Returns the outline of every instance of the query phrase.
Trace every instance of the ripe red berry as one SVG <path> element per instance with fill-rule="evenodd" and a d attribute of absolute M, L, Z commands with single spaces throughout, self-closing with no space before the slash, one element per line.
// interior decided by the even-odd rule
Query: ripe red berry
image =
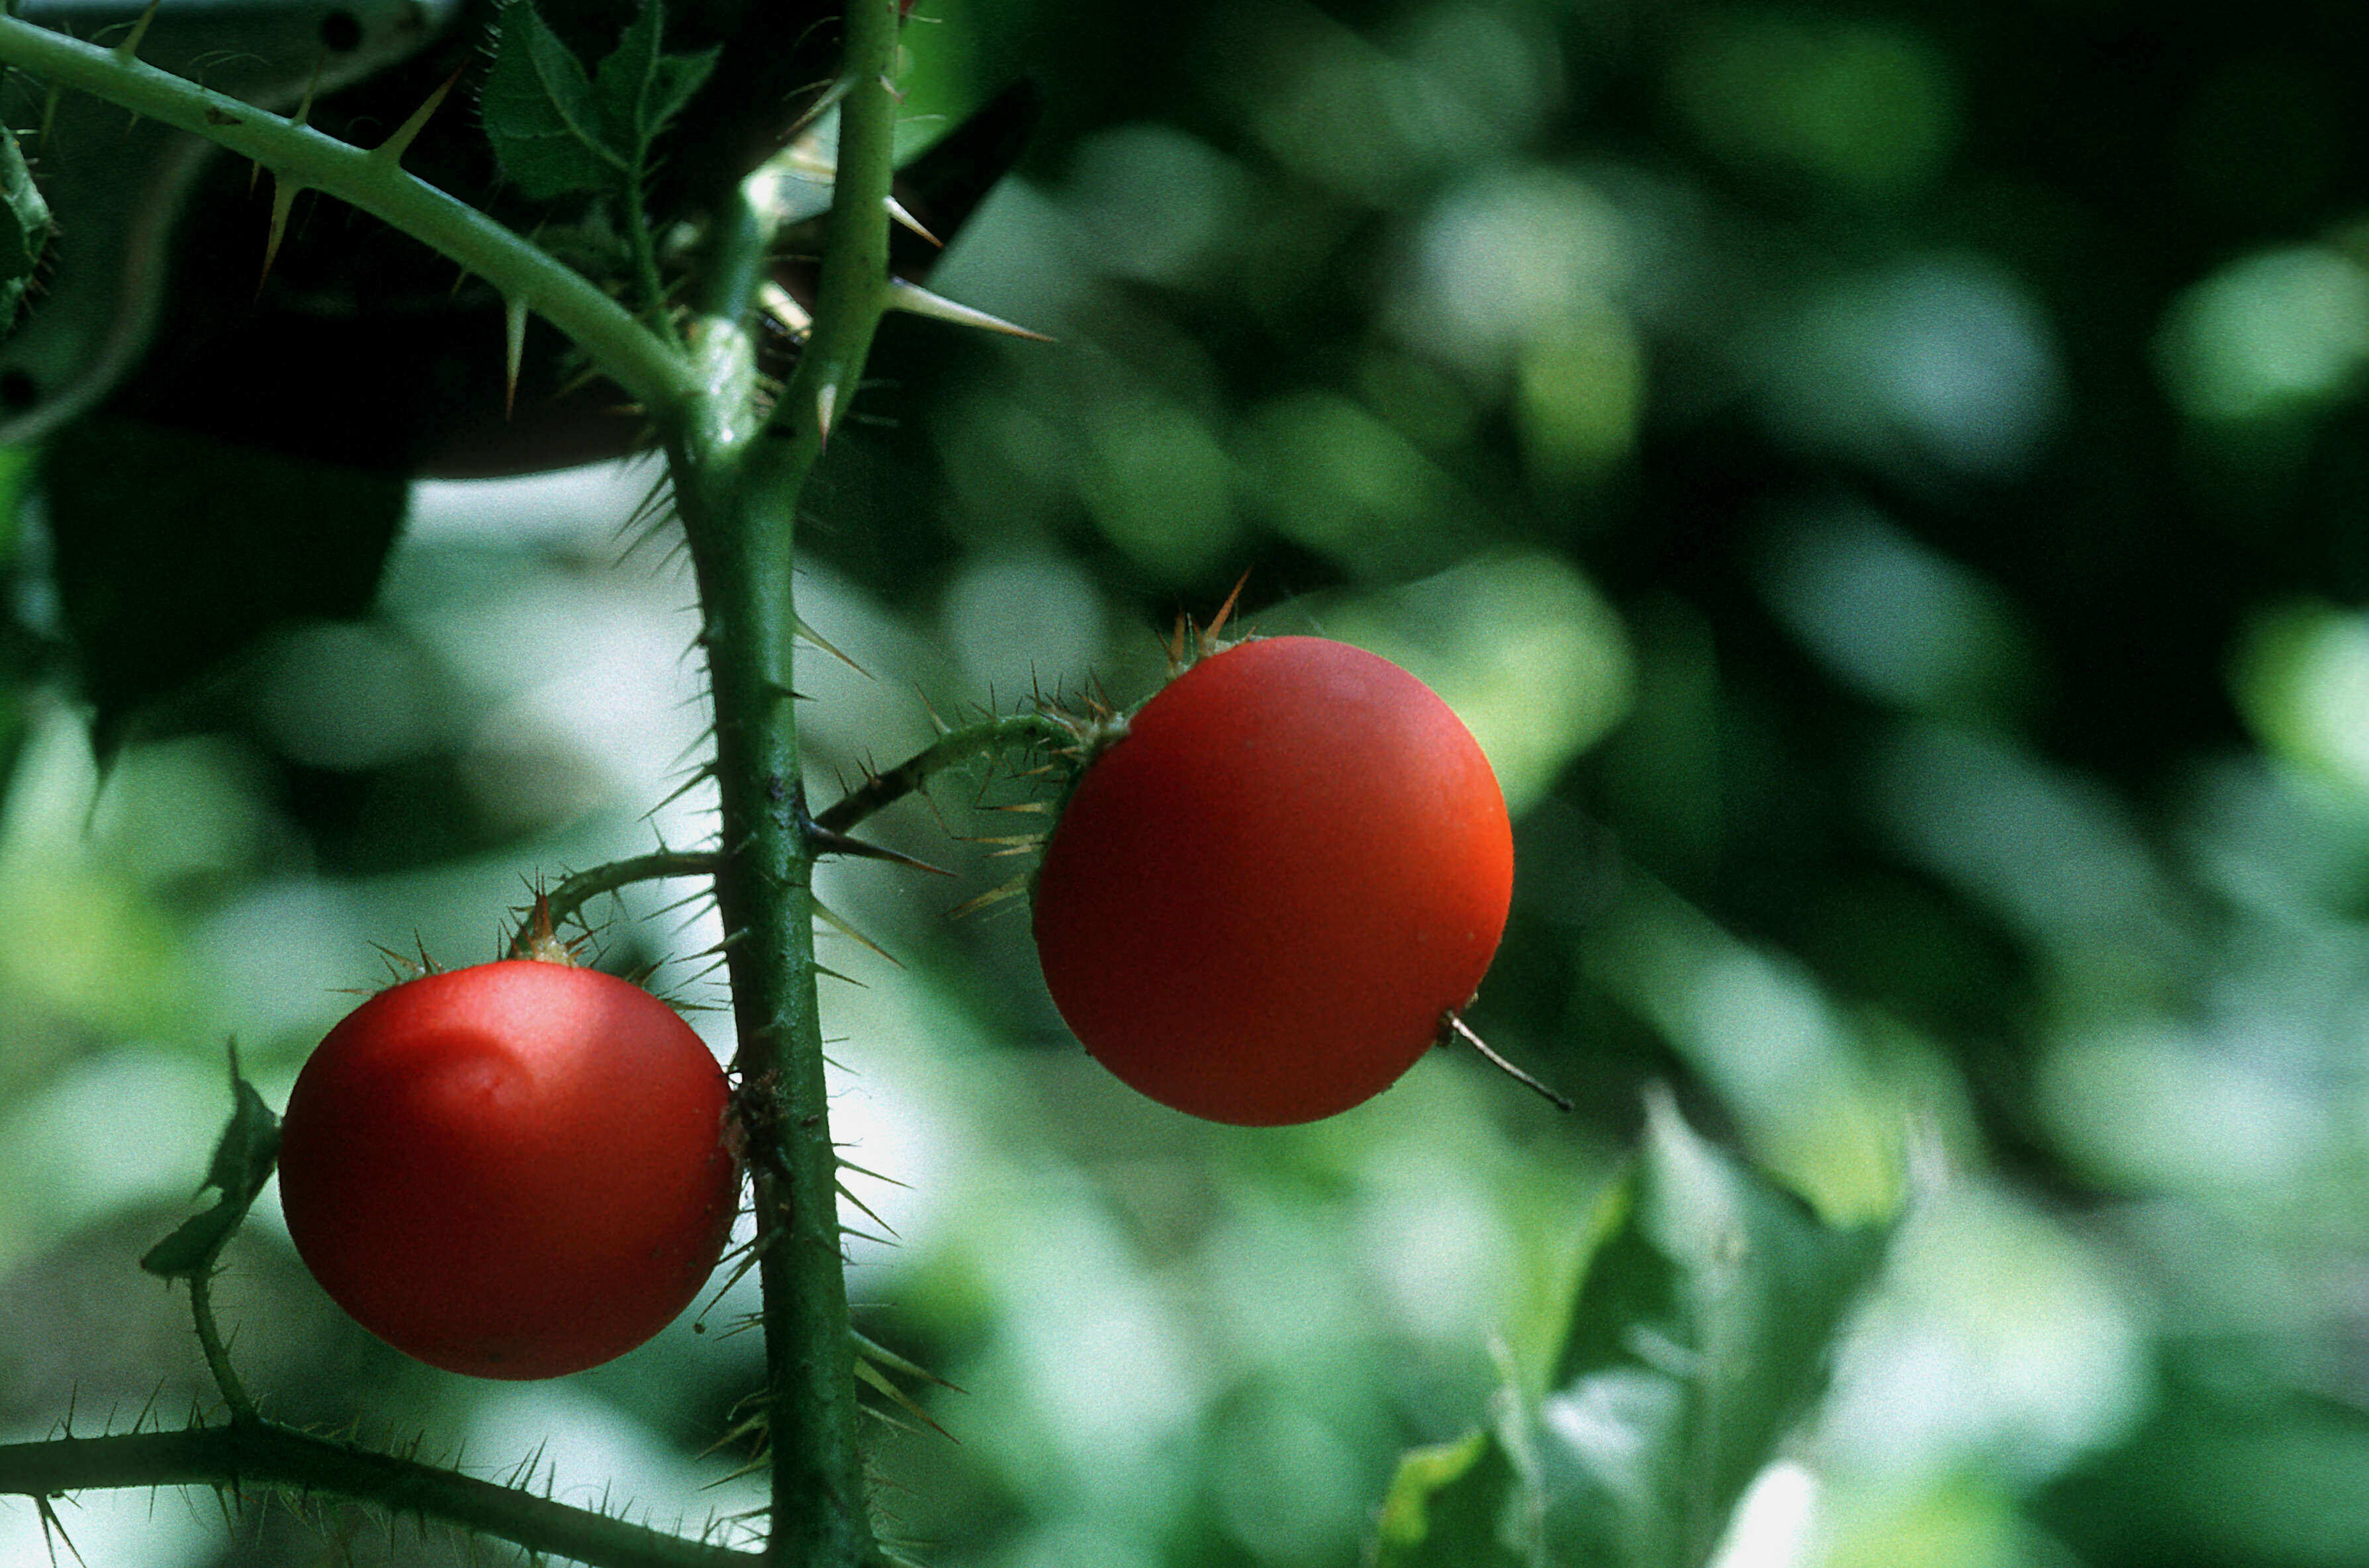
<path fill-rule="evenodd" d="M 1047 985 L 1062 1015 L 1089 1051 L 1129 1085 L 1169 1106 L 1225 1123 L 1275 1125 L 1319 1119 L 1357 1104 L 1392 1083 L 1440 1035 L 1444 1014 L 1470 1001 L 1501 938 L 1510 898 L 1513 843 L 1503 796 L 1477 742 L 1447 705 L 1416 678 L 1376 655 L 1323 638 L 1288 636 L 1242 643 L 1196 663 L 1142 706 L 1118 739 L 1087 766 L 1049 841 L 1035 888 L 1034 928 Z"/>
<path fill-rule="evenodd" d="M 688 1304 L 714 1270 L 738 1206 L 739 1170 L 727 1139 L 727 1082 L 710 1051 L 676 1013 L 643 989 L 598 971 L 558 963 L 514 960 L 429 975 L 374 995 L 328 1033 L 301 1072 L 285 1111 L 280 1162 L 282 1207 L 298 1252 L 328 1294 L 377 1336 L 419 1359 L 451 1370 L 505 1379 L 555 1376 L 607 1361 L 651 1337 Z"/>

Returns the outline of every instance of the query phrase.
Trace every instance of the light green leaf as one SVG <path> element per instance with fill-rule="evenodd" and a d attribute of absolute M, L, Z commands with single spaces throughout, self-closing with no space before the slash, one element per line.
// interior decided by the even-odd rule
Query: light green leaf
<path fill-rule="evenodd" d="M 1460 1441 L 1415 1449 L 1403 1456 L 1378 1518 L 1376 1568 L 1519 1568 L 1522 1562 L 1499 1529 L 1501 1514 L 1516 1483 L 1504 1448 L 1488 1430 L 1476 1428 Z"/>
<path fill-rule="evenodd" d="M 1449 1562 L 1551 1568 L 1701 1568 L 1717 1549 L 1737 1502 L 1824 1390 L 1834 1343 L 1852 1303 L 1881 1265 L 1892 1227 L 1836 1229 L 1696 1136 L 1665 1100 L 1656 1100 L 1640 1163 L 1608 1196 L 1563 1345 L 1541 1398 L 1509 1386 L 1499 1393 L 1489 1429 L 1451 1448 L 1417 1451 L 1404 1461 L 1383 1510 L 1375 1568 L 1422 1568 Z"/>

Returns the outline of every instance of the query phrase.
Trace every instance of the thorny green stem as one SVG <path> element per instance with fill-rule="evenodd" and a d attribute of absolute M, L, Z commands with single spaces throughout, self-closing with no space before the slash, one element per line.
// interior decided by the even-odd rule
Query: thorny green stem
<path fill-rule="evenodd" d="M 987 754 L 1041 747 L 1059 748 L 1075 744 L 1078 731 L 1064 720 L 1046 713 L 1022 713 L 951 731 L 901 764 L 872 776 L 815 818 L 815 827 L 829 832 L 843 832 L 889 805 L 924 786 L 933 775 Z"/>
<path fill-rule="evenodd" d="M 594 899 L 635 883 L 670 878 L 713 876 L 718 861 L 714 853 L 664 851 L 600 864 L 571 875 L 541 895 L 541 907 L 555 928 L 576 916 Z M 532 912 L 514 935 L 510 947 L 512 956 L 522 956 L 532 948 L 536 918 Z"/>
<path fill-rule="evenodd" d="M 755 1568 L 764 1561 L 759 1554 L 665 1532 L 425 1463 L 299 1431 L 250 1416 L 225 1425 L 0 1445 L 0 1494 L 46 1498 L 81 1490 L 187 1485 L 282 1490 L 305 1497 L 365 1501 L 378 1507 L 507 1539 L 532 1552 L 605 1568 Z"/>
<path fill-rule="evenodd" d="M 715 224 L 705 294 L 690 338 L 706 392 L 661 430 L 700 591 L 714 714 L 723 857 L 716 882 L 738 1032 L 742 1135 L 753 1185 L 765 1337 L 772 1562 L 785 1568 L 852 1568 L 876 1562 L 857 1429 L 859 1416 L 814 961 L 811 871 L 817 851 L 806 815 L 792 674 L 794 535 L 796 502 L 835 418 L 845 410 L 887 297 L 887 216 L 895 101 L 888 81 L 898 34 L 896 0 L 852 0 L 844 22 L 840 161 L 813 327 L 795 372 L 768 422 L 751 420 L 750 328 L 767 229 L 745 194 Z"/>
<path fill-rule="evenodd" d="M 257 1419 L 257 1407 L 234 1367 L 212 1310 L 211 1288 L 213 1268 L 211 1264 L 188 1276 L 195 1324 L 203 1356 L 235 1423 Z"/>
<path fill-rule="evenodd" d="M 278 177 L 341 199 L 420 240 L 544 317 L 568 336 L 603 373 L 645 405 L 675 404 L 692 392 L 685 358 L 590 281 L 534 245 L 464 202 L 426 184 L 387 158 L 103 48 L 11 17 L 0 16 L 0 64 L 22 69 L 57 88 L 82 90 L 251 158 Z"/>
<path fill-rule="evenodd" d="M 643 200 L 647 177 L 647 147 L 643 147 L 624 177 L 623 195 L 627 206 L 627 223 L 637 280 L 645 301 L 645 308 L 651 328 L 671 343 L 680 341 L 669 307 L 667 291 L 658 256 L 657 242 Z"/>
<path fill-rule="evenodd" d="M 795 372 L 774 409 L 772 424 L 793 450 L 783 458 L 784 477 L 799 486 L 853 399 L 878 323 L 889 302 L 889 218 L 896 97 L 889 77 L 897 47 L 898 9 L 884 0 L 856 0 L 847 10 L 837 157 L 829 236 L 818 277 L 819 303 Z"/>

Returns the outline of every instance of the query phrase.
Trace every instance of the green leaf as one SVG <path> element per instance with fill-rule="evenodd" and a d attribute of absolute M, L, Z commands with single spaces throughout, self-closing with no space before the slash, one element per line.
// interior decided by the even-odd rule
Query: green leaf
<path fill-rule="evenodd" d="M 1700 1568 L 1717 1549 L 1736 1503 L 1825 1387 L 1832 1345 L 1852 1303 L 1881 1265 L 1892 1227 L 1834 1228 L 1697 1137 L 1665 1100 L 1655 1101 L 1641 1162 L 1608 1196 L 1566 1337 L 1542 1398 L 1509 1386 L 1499 1393 L 1491 1426 L 1455 1448 L 1417 1451 L 1404 1461 L 1383 1511 L 1375 1568 L 1505 1563 L 1536 1568 Z"/>
<path fill-rule="evenodd" d="M 546 200 L 578 191 L 608 189 L 629 166 L 630 150 L 609 141 L 604 117 L 582 63 L 552 30 L 529 0 L 506 0 L 497 27 L 495 61 L 486 76 L 481 101 L 482 122 L 505 174 L 531 199 Z"/>
<path fill-rule="evenodd" d="M 15 133 L 0 128 L 0 280 L 21 280 L 30 275 L 45 244 L 51 228 L 49 206 L 34 182 Z"/>
<path fill-rule="evenodd" d="M 645 166 L 651 144 L 708 78 L 717 52 L 669 55 L 660 49 L 665 15 L 660 0 L 647 0 L 592 74 L 533 7 L 532 0 L 505 0 L 497 31 L 497 52 L 482 99 L 483 122 L 505 172 L 532 199 L 545 200 L 575 192 L 615 189 Z"/>
<path fill-rule="evenodd" d="M 35 266 L 46 244 L 52 225 L 48 205 L 33 180 L 15 133 L 0 128 L 0 336 L 13 327 Z"/>
<path fill-rule="evenodd" d="M 218 1143 L 200 1189 L 216 1188 L 222 1196 L 212 1207 L 183 1223 L 141 1258 L 142 1269 L 163 1276 L 187 1278 L 209 1273 L 223 1246 L 234 1233 L 273 1171 L 280 1144 L 280 1120 L 239 1072 L 235 1044 L 229 1054 L 235 1110 Z"/>
<path fill-rule="evenodd" d="M 637 166 L 658 136 L 706 80 L 717 58 L 715 48 L 693 54 L 669 55 L 659 52 L 664 16 L 661 0 L 647 0 L 616 48 L 597 68 L 593 86 L 609 146 L 624 150 Z"/>
<path fill-rule="evenodd" d="M 1516 1479 L 1504 1449 L 1491 1432 L 1478 1427 L 1459 1441 L 1412 1450 L 1402 1457 L 1379 1516 L 1377 1563 L 1398 1568 L 1518 1568 L 1522 1562 L 1497 1529 L 1503 1502 L 1515 1493 Z"/>

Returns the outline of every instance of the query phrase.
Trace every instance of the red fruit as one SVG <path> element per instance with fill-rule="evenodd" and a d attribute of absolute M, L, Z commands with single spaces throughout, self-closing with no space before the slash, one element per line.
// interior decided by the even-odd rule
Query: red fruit
<path fill-rule="evenodd" d="M 1196 663 L 1148 702 L 1080 780 L 1048 843 L 1035 889 L 1034 928 L 1047 984 L 1060 1013 L 1088 1050 L 1127 1083 L 1168 1106 L 1221 1122 L 1270 1126 L 1319 1119 L 1359 1104 L 1392 1083 L 1440 1035 L 1444 1014 L 1469 1002 L 1492 958 L 1508 912 L 1512 840 L 1503 796 L 1475 740 L 1447 705 L 1416 678 L 1374 654 L 1330 640 L 1293 636 L 1245 642 Z"/>
<path fill-rule="evenodd" d="M 670 1008 L 640 988 L 598 971 L 559 963 L 513 960 L 427 976 L 374 995 L 329 1032 L 299 1074 L 284 1116 L 280 1166 L 282 1207 L 298 1252 L 328 1294 L 374 1334 L 420 1360 L 450 1370 L 504 1379 L 551 1377 L 602 1363 L 647 1341 L 689 1304 L 715 1268 L 738 1207 L 739 1171 L 726 1137 L 727 1081 L 704 1042 Z"/>

